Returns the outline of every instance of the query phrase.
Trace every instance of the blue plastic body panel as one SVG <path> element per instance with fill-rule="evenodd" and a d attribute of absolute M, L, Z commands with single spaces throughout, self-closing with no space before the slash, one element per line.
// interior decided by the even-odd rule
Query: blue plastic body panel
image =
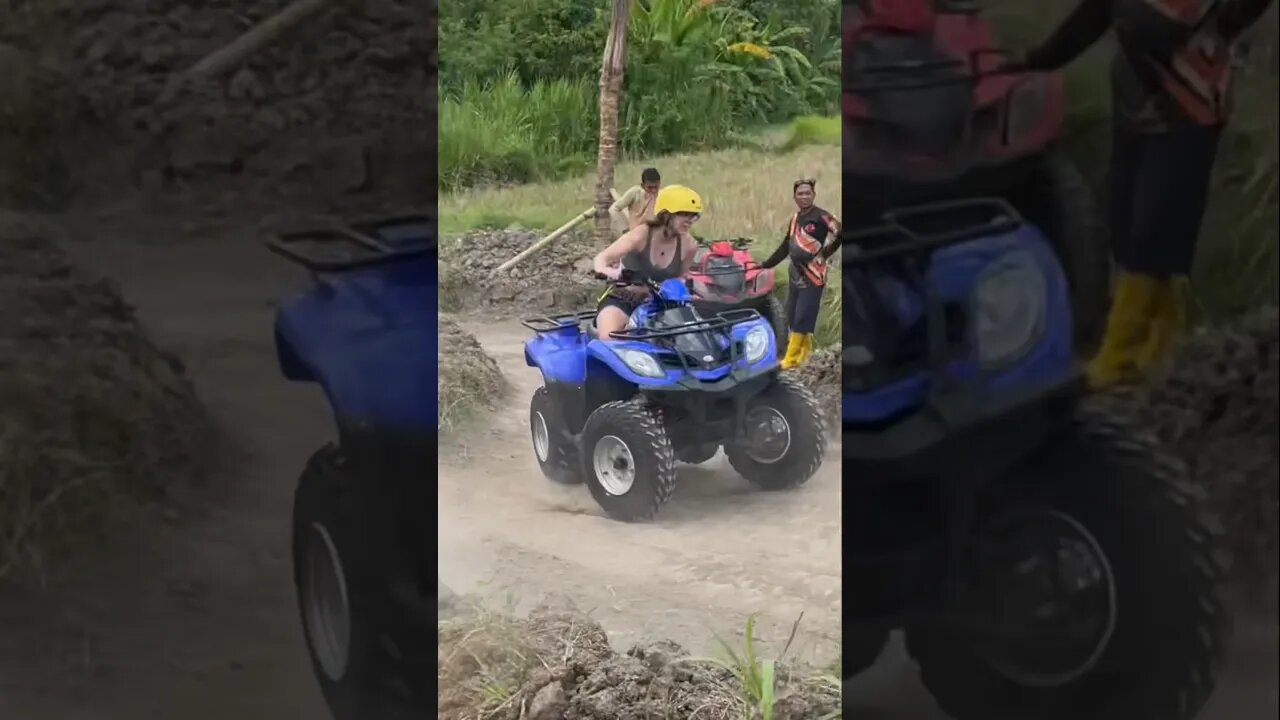
<path fill-rule="evenodd" d="M 1037 228 L 1025 223 L 1012 231 L 945 247 L 932 255 L 929 278 L 945 301 L 968 304 L 983 270 L 1003 254 L 1016 250 L 1032 253 L 1046 279 L 1047 302 L 1043 336 L 1017 364 L 993 373 L 981 374 L 976 361 L 965 360 L 952 363 L 947 370 L 952 378 L 972 381 L 979 393 L 997 395 L 1031 392 L 1038 388 L 1048 388 L 1071 376 L 1075 371 L 1072 340 L 1073 334 L 1068 284 L 1053 248 Z M 931 374 L 923 371 L 867 393 L 844 393 L 842 400 L 843 421 L 849 423 L 874 423 L 924 406 L 931 390 Z M 908 319 L 923 314 L 923 300 L 917 297 L 887 298 L 892 313 Z"/>
<path fill-rule="evenodd" d="M 275 336 L 282 373 L 290 380 L 316 382 L 324 389 L 340 427 L 376 427 L 409 432 L 438 431 L 436 378 L 438 365 L 437 266 L 434 254 L 413 257 L 372 267 L 318 276 L 314 287 L 282 304 L 276 316 Z"/>
<path fill-rule="evenodd" d="M 687 371 L 681 368 L 668 368 L 663 379 L 637 375 L 621 360 L 616 351 L 627 349 L 650 353 L 655 349 L 652 344 L 634 340 L 618 340 L 602 341 L 583 332 L 581 327 L 571 324 L 561 329 L 536 333 L 525 345 L 526 365 L 539 369 L 546 384 L 559 383 L 580 386 L 585 384 L 589 374 L 600 372 L 610 373 L 642 389 L 659 389 L 665 386 L 672 386 L 691 376 L 702 381 L 715 381 L 726 377 L 733 371 L 750 374 L 767 371 L 778 363 L 776 341 L 770 324 L 762 317 L 730 326 L 728 342 L 741 342 L 753 328 L 764 327 L 769 335 L 769 346 L 763 357 L 751 364 L 741 357 L 735 367 L 727 363 L 715 369 Z M 663 296 L 690 300 L 686 287 L 678 281 L 666 281 L 662 287 Z M 640 325 L 656 311 L 656 305 L 647 303 L 637 308 L 632 317 Z"/>

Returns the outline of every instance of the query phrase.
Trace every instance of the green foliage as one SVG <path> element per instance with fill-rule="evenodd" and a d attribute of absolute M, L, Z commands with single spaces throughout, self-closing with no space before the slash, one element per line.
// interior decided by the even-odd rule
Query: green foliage
<path fill-rule="evenodd" d="M 462 0 L 442 8 L 440 61 L 441 105 L 439 182 L 448 189 L 484 183 L 520 183 L 563 176 L 590 166 L 598 139 L 598 73 L 607 22 L 605 9 L 587 0 Z M 712 149 L 743 143 L 753 126 L 835 111 L 839 68 L 838 5 L 832 0 L 807 0 L 805 23 L 787 22 L 785 14 L 760 2 L 751 11 L 716 0 L 635 0 L 632 5 L 620 125 L 622 155 L 632 157 Z"/>

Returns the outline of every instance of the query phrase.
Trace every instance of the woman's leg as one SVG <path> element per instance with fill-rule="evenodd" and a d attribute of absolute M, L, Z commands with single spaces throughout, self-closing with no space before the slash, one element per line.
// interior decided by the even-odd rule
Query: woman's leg
<path fill-rule="evenodd" d="M 625 309 L 614 304 L 606 304 L 600 308 L 596 317 L 597 338 L 601 340 L 611 340 L 610 334 L 625 329 L 630 317 L 629 313 Z"/>

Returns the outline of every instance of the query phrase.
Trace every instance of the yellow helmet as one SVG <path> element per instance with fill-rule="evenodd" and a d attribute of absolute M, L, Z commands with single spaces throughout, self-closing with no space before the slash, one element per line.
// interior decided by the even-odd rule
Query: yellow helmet
<path fill-rule="evenodd" d="M 661 188 L 657 196 L 654 208 L 655 213 L 667 212 L 672 213 L 693 213 L 700 214 L 703 210 L 702 200 L 698 193 L 690 188 L 680 185 L 668 185 Z"/>

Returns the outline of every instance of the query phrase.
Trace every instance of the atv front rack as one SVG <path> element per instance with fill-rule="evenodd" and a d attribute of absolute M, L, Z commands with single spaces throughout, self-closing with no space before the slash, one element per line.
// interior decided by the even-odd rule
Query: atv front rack
<path fill-rule="evenodd" d="M 843 253 L 842 265 L 867 265 L 890 258 L 934 251 L 945 246 L 962 242 L 984 235 L 1011 232 L 1024 224 L 1023 218 L 1011 204 L 1000 198 L 973 198 L 928 203 L 892 210 L 882 215 L 883 222 L 870 228 L 844 231 L 842 244 L 859 248 L 856 252 Z"/>
<path fill-rule="evenodd" d="M 730 327 L 762 317 L 758 311 L 750 308 L 740 308 L 722 311 L 712 318 L 686 322 L 674 327 L 661 329 L 641 328 L 633 328 L 610 333 L 611 338 L 619 340 L 650 341 L 661 339 L 668 339 L 703 332 L 725 332 Z M 679 368 L 690 376 L 697 369 L 706 369 L 710 366 L 720 365 L 723 354 L 709 363 L 697 361 L 690 363 L 687 353 L 674 346 L 663 348 L 675 357 Z M 741 343 L 730 341 L 728 351 L 728 362 L 731 368 L 737 365 L 742 355 Z"/>
<path fill-rule="evenodd" d="M 434 218 L 425 214 L 407 214 L 388 217 L 364 219 L 271 235 L 265 243 L 269 250 L 296 263 L 313 272 L 342 272 L 432 254 L 437 251 L 437 238 Z"/>
<path fill-rule="evenodd" d="M 621 340 L 643 341 L 676 336 L 721 330 L 762 317 L 757 310 L 750 308 L 737 308 L 723 311 L 711 318 L 687 322 L 675 327 L 659 329 L 645 328 L 631 328 L 610 333 L 611 338 Z"/>

